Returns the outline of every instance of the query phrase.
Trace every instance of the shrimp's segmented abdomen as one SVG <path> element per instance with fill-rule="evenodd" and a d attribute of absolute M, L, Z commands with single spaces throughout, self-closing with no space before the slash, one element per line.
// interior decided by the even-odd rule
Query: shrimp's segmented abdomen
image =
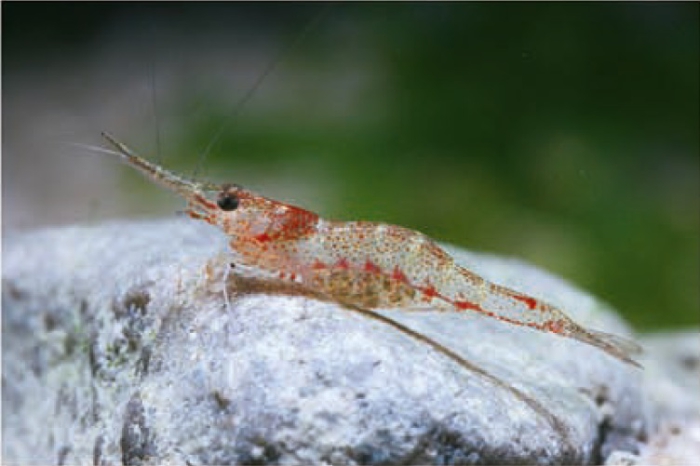
<path fill-rule="evenodd" d="M 639 350 L 635 344 L 620 337 L 584 328 L 569 317 L 561 310 L 545 302 L 503 286 L 491 283 L 455 263 L 451 256 L 426 236 L 404 228 L 367 222 L 332 222 L 320 221 L 317 234 L 307 239 L 305 243 L 296 245 L 298 257 L 292 261 L 302 265 L 299 271 L 302 281 L 341 302 L 373 309 L 399 307 L 406 309 L 430 308 L 434 310 L 460 312 L 473 311 L 505 322 L 567 337 L 592 345 L 625 362 L 638 366 L 631 356 Z"/>

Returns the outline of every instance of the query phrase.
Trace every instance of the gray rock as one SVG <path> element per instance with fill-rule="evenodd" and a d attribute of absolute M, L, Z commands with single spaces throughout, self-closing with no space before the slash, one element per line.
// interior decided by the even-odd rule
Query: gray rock
<path fill-rule="evenodd" d="M 229 277 L 230 308 L 223 297 L 226 238 L 213 228 L 186 219 L 57 229 L 10 235 L 3 242 L 3 464 L 127 464 L 336 463 L 340 464 L 585 463 L 601 461 L 604 450 L 634 451 L 648 419 L 641 388 L 641 372 L 588 345 L 475 316 L 389 310 L 380 313 L 435 340 L 459 355 L 453 359 L 391 326 L 331 302 L 253 286 L 256 282 L 234 274 Z M 583 325 L 623 335 L 630 333 L 625 324 L 600 302 L 559 279 L 520 262 L 449 248 L 458 261 L 490 279 L 560 305 Z M 490 377 L 459 365 L 460 356 Z"/>
<path fill-rule="evenodd" d="M 653 419 L 658 423 L 663 423 L 670 420 L 674 421 L 695 419 L 695 423 L 700 423 L 700 368 L 700 333 L 698 329 L 679 332 L 667 332 L 643 335 L 641 341 L 646 351 L 644 360 L 645 372 L 645 392 L 653 411 Z"/>
<path fill-rule="evenodd" d="M 649 435 L 637 455 L 614 451 L 606 461 L 606 465 L 641 465 L 700 464 L 700 385 L 700 332 L 696 329 L 687 331 L 658 333 L 642 336 L 641 341 L 645 348 L 644 369 L 644 388 L 645 396 L 652 411 L 653 425 L 649 426 Z"/>
<path fill-rule="evenodd" d="M 641 340 L 646 351 L 644 361 L 645 371 L 644 386 L 645 396 L 652 411 L 653 424 L 650 428 L 648 437 L 637 455 L 615 452 L 607 459 L 606 465 L 683 465 L 700 464 L 700 382 L 700 332 L 696 329 L 686 331 L 657 333 L 642 336 Z"/>

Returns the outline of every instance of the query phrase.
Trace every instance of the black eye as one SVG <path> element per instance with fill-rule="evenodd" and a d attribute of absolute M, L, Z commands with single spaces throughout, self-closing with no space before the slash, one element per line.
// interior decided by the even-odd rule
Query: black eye
<path fill-rule="evenodd" d="M 234 210 L 238 207 L 239 203 L 239 199 L 235 195 L 229 194 L 224 194 L 217 200 L 217 204 L 222 210 L 226 211 L 230 211 Z"/>

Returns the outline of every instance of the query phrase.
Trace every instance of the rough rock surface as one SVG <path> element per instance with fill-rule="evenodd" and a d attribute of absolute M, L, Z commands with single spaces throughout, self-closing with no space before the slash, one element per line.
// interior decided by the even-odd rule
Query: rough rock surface
<path fill-rule="evenodd" d="M 264 293 L 245 286 L 234 274 L 228 278 L 229 308 L 223 295 L 225 238 L 214 228 L 188 220 L 120 223 L 13 234 L 3 240 L 3 464 L 230 464 L 234 463 L 339 464 L 579 463 L 602 462 L 604 453 L 615 450 L 635 452 L 648 420 L 639 371 L 587 345 L 474 315 L 388 310 L 382 313 L 436 340 L 501 381 L 501 385 L 457 364 L 454 360 L 394 328 L 333 303 L 306 296 Z M 584 325 L 623 335 L 630 331 L 606 306 L 565 282 L 521 262 L 449 248 L 457 260 L 488 278 L 557 304 Z M 536 400 L 544 414 L 522 399 Z M 518 387 L 522 398 L 506 387 Z"/>
<path fill-rule="evenodd" d="M 643 362 L 645 367 L 644 388 L 645 396 L 652 411 L 653 425 L 650 426 L 648 438 L 641 446 L 639 453 L 635 455 L 628 452 L 613 452 L 607 460 L 606 465 L 630 466 L 635 465 L 693 465 L 700 464 L 700 377 L 700 331 L 696 330 L 679 332 L 668 332 L 646 335 L 641 339 L 646 355 Z"/>

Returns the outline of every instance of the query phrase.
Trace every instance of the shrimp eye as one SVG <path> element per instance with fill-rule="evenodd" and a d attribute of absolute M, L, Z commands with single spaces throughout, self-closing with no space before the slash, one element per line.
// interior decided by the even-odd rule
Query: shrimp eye
<path fill-rule="evenodd" d="M 239 205 L 239 199 L 237 196 L 230 194 L 224 194 L 217 200 L 217 204 L 222 210 L 227 211 L 232 211 L 236 209 Z"/>

